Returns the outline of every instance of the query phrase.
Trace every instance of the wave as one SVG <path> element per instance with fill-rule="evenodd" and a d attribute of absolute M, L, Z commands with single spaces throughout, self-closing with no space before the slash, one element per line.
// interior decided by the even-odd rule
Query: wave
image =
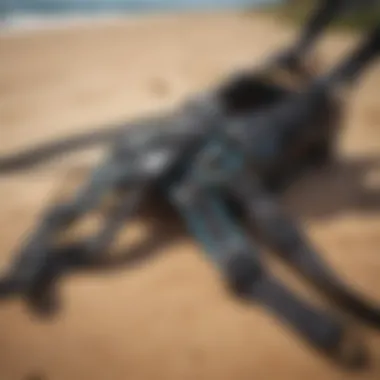
<path fill-rule="evenodd" d="M 28 31 L 35 31 L 53 29 L 64 28 L 74 26 L 87 26 L 85 25 L 101 22 L 120 20 L 123 17 L 118 13 L 104 13 L 96 15 L 92 14 L 87 14 L 69 13 L 62 15 L 52 15 L 46 16 L 45 14 L 27 13 L 18 13 L 17 15 L 13 15 L 10 17 L 6 17 L 0 18 L 0 35 Z"/>

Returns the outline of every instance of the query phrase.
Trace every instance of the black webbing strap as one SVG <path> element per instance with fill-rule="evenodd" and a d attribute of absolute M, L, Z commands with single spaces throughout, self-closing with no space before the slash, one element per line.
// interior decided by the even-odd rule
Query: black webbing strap
<path fill-rule="evenodd" d="M 362 347 L 355 342 L 350 342 L 351 349 L 347 351 L 346 340 L 347 331 L 345 326 L 333 316 L 303 301 L 268 273 L 261 263 L 259 250 L 246 237 L 243 230 L 238 227 L 230 217 L 224 203 L 217 193 L 195 187 L 197 182 L 188 181 L 172 188 L 171 197 L 174 204 L 181 214 L 187 225 L 189 230 L 203 246 L 212 262 L 220 269 L 230 287 L 234 292 L 246 299 L 260 303 L 289 325 L 306 341 L 314 347 L 345 366 L 354 367 L 360 367 L 364 364 L 365 354 Z"/>

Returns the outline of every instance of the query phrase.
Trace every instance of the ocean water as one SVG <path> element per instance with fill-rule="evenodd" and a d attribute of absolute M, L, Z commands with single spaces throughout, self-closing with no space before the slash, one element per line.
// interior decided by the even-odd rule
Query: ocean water
<path fill-rule="evenodd" d="M 53 27 L 70 25 L 75 24 L 84 24 L 98 20 L 111 19 L 118 18 L 136 14 L 146 13 L 209 10 L 240 9 L 271 4 L 281 1 L 282 0 L 0 0 L 0 33 L 28 30 L 44 29 Z"/>
<path fill-rule="evenodd" d="M 164 10 L 191 10 L 214 9 L 250 7 L 263 4 L 274 3 L 280 0 L 0 0 L 0 14 L 4 17 L 11 17 L 18 14 L 27 14 L 54 15 L 66 13 L 101 13 L 124 12 L 128 13 L 135 12 L 142 12 Z"/>

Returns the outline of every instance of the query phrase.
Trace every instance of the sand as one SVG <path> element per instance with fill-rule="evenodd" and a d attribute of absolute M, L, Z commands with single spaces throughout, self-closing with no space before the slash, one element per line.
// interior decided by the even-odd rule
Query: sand
<path fill-rule="evenodd" d="M 71 276 L 62 282 L 63 309 L 56 321 L 44 322 L 30 315 L 18 300 L 0 306 L 0 380 L 44 379 L 49 380 L 184 380 L 277 379 L 302 380 L 374 379 L 380 377 L 380 335 L 372 330 L 358 326 L 371 350 L 374 364 L 371 370 L 362 374 L 348 375 L 314 352 L 272 316 L 259 307 L 242 305 L 225 291 L 221 279 L 194 243 L 185 236 L 180 236 L 164 246 L 157 248 L 153 257 L 140 265 L 107 275 L 85 273 Z M 271 19 L 253 14 L 217 13 L 174 16 L 150 16 L 139 21 L 123 20 L 50 31 L 7 33 L 0 37 L 0 154 L 38 142 L 172 107 L 187 96 L 208 87 L 237 69 L 254 63 L 290 39 L 294 31 Z M 357 290 L 380 303 L 380 172 L 380 67 L 369 71 L 349 101 L 345 126 L 339 149 L 339 163 L 329 170 L 315 173 L 295 186 L 284 198 L 285 204 L 303 224 L 311 240 L 334 269 Z M 66 174 L 78 166 L 91 164 L 93 157 L 75 156 L 60 163 L 25 174 L 0 179 L 0 231 L 1 263 L 6 267 L 12 253 L 44 207 L 62 185 Z M 323 65 L 329 66 L 357 37 L 334 34 L 325 39 L 319 48 Z M 304 295 L 311 295 L 304 284 Z"/>

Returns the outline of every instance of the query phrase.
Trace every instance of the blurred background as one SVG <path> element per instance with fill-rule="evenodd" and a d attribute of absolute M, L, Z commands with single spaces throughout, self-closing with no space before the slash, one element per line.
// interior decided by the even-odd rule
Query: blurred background
<path fill-rule="evenodd" d="M 314 0 L 76 0 L 1 0 L 0 5 L 0 16 L 3 22 L 7 21 L 11 23 L 46 18 L 71 17 L 81 15 L 101 16 L 101 15 L 161 12 L 186 11 L 196 10 L 201 11 L 209 10 L 234 9 L 256 9 L 260 7 L 275 9 L 283 12 L 294 17 L 301 17 L 307 12 Z M 368 12 L 368 5 L 372 6 L 380 3 L 380 0 L 346 0 L 358 9 L 358 13 L 347 18 L 344 22 L 346 24 L 348 19 L 351 24 L 362 25 L 370 19 L 372 19 L 377 12 L 372 10 Z M 339 21 L 338 24 L 343 23 Z"/>
<path fill-rule="evenodd" d="M 164 112 L 195 93 L 206 90 L 242 68 L 251 67 L 292 41 L 315 1 L 301 0 L 0 0 L 0 155 L 38 143 L 156 112 Z M 42 321 L 30 314 L 21 301 L 15 300 L 0 304 L 0 380 L 183 380 L 313 380 L 380 379 L 380 334 L 361 326 L 355 326 L 366 340 L 375 359 L 372 368 L 364 374 L 347 375 L 306 346 L 275 318 L 257 305 L 243 305 L 227 293 L 216 270 L 207 262 L 196 243 L 167 224 L 163 233 L 165 244 L 157 245 L 152 258 L 140 265 L 105 274 L 79 273 L 64 279 L 59 288 L 63 306 L 58 318 L 51 321 Z M 312 173 L 284 195 L 284 205 L 301 222 L 312 241 L 340 276 L 375 301 L 380 302 L 380 69 L 378 64 L 366 74 L 348 99 L 336 162 L 328 169 Z M 0 265 L 6 268 L 14 252 L 46 206 L 68 187 L 77 185 L 94 163 L 99 152 L 69 156 L 60 162 L 23 174 L 0 178 Z M 339 59 L 357 40 L 366 26 L 380 20 L 380 4 L 368 12 L 365 5 L 376 0 L 351 0 L 357 12 L 335 23 L 319 44 L 315 55 L 321 72 Z M 325 303 L 317 294 L 279 263 L 272 267 L 306 298 Z M 143 219 L 130 227 L 138 236 L 145 236 L 150 230 Z"/>

